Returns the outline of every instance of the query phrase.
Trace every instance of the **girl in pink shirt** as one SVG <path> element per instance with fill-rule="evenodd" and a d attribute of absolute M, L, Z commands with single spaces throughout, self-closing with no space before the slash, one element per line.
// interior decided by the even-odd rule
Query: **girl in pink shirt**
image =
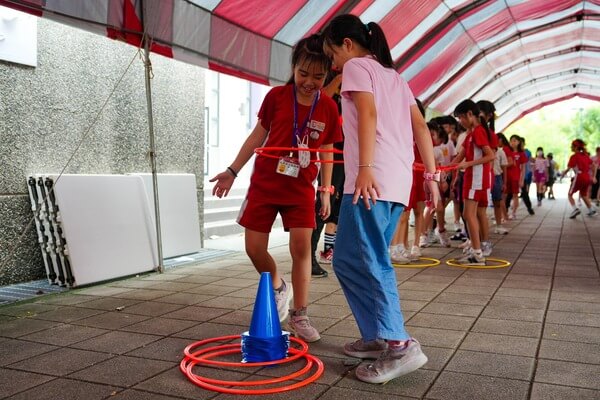
<path fill-rule="evenodd" d="M 372 22 L 365 24 L 355 15 L 340 15 L 332 20 L 323 32 L 324 50 L 338 69 L 343 69 L 341 93 L 342 101 L 343 130 L 345 134 L 344 162 L 346 180 L 340 212 L 333 266 L 361 333 L 361 339 L 343 346 L 345 354 L 355 357 L 378 358 L 374 363 L 360 365 L 356 371 L 357 378 L 368 383 L 382 383 L 416 370 L 428 361 L 419 344 L 406 332 L 400 306 L 395 271 L 388 251 L 399 217 L 409 200 L 414 156 L 412 152 L 413 136 L 425 165 L 425 183 L 431 194 L 431 203 L 438 204 L 439 192 L 431 138 L 425 122 L 406 82 L 395 70 L 385 35 L 378 24 Z"/>

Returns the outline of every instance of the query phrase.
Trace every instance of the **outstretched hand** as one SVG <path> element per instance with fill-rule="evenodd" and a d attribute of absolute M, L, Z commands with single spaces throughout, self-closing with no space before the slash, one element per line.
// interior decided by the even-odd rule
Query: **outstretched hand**
<path fill-rule="evenodd" d="M 235 179 L 233 175 L 227 171 L 223 171 L 208 181 L 211 182 L 217 182 L 213 188 L 212 194 L 220 198 L 227 196 L 232 186 Z"/>

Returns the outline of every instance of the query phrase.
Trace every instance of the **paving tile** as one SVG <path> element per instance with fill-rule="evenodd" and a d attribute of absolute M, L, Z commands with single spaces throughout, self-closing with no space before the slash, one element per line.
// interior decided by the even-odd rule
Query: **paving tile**
<path fill-rule="evenodd" d="M 407 326 L 430 327 L 434 328 L 439 327 L 444 327 L 445 329 L 458 330 L 469 330 L 475 318 L 471 317 L 452 316 L 436 314 L 432 314 L 421 312 L 411 318 L 410 321 L 406 324 Z"/>
<path fill-rule="evenodd" d="M 156 301 L 168 303 L 178 304 L 185 305 L 191 305 L 199 303 L 214 298 L 213 295 L 200 294 L 192 293 L 184 293 L 182 292 L 169 295 L 158 298 Z"/>
<path fill-rule="evenodd" d="M 40 355 L 59 348 L 55 346 L 20 340 L 7 339 L 7 340 L 0 341 L 0 366 L 4 366 L 21 360 Z"/>
<path fill-rule="evenodd" d="M 202 285 L 202 283 L 195 283 L 189 281 L 190 276 L 186 276 L 178 278 L 174 281 L 156 283 L 148 288 L 154 290 L 174 292 L 184 292 L 198 287 Z"/>
<path fill-rule="evenodd" d="M 144 301 L 151 300 L 155 300 L 166 296 L 175 294 L 175 291 L 159 290 L 150 290 L 146 288 L 141 289 L 133 289 L 127 292 L 122 293 L 111 296 L 114 298 L 118 298 L 134 300 L 140 300 Z"/>
<path fill-rule="evenodd" d="M 496 290 L 496 286 L 468 286 L 457 284 L 452 284 L 447 287 L 444 291 L 446 293 L 459 293 L 468 294 L 487 295 L 491 295 Z"/>
<path fill-rule="evenodd" d="M 600 390 L 594 390 L 554 385 L 539 383 L 533 383 L 530 400 L 596 400 L 600 398 Z"/>
<path fill-rule="evenodd" d="M 219 296 L 230 294 L 237 291 L 239 289 L 229 286 L 220 286 L 212 284 L 210 285 L 205 285 L 199 286 L 193 289 L 188 290 L 187 293 L 195 293 L 197 294 Z"/>
<path fill-rule="evenodd" d="M 222 296 L 206 300 L 201 302 L 200 306 L 205 307 L 219 308 L 226 309 L 235 310 L 254 304 L 255 300 L 255 297 L 249 298 L 226 296 Z"/>
<path fill-rule="evenodd" d="M 222 278 L 217 276 L 206 275 L 202 273 L 194 273 L 177 279 L 171 282 L 175 283 L 180 282 L 191 284 L 196 284 L 195 288 L 189 288 L 183 291 L 197 290 L 199 287 L 198 285 L 206 286 L 205 285 L 219 281 Z"/>
<path fill-rule="evenodd" d="M 207 322 L 208 323 L 203 323 L 177 333 L 173 334 L 173 336 L 189 339 L 194 341 L 223 336 L 236 335 L 240 335 L 249 329 L 249 326 L 236 325 L 230 324 L 223 324 Z"/>
<path fill-rule="evenodd" d="M 516 297 L 528 299 L 529 298 L 546 300 L 550 293 L 548 289 L 536 289 L 532 287 L 526 288 L 517 288 L 505 287 L 503 284 L 498 290 L 496 294 L 497 296 Z"/>
<path fill-rule="evenodd" d="M 10 318 L 0 324 L 0 336 L 11 338 L 15 338 L 51 328 L 61 324 L 57 322 L 39 320 L 31 318 L 20 318 L 16 319 Z"/>
<path fill-rule="evenodd" d="M 422 350 L 428 358 L 428 362 L 421 368 L 428 370 L 433 370 L 438 371 L 442 370 L 454 352 L 453 349 L 444 348 L 429 346 L 422 345 Z"/>
<path fill-rule="evenodd" d="M 461 350 L 465 350 L 478 351 L 499 354 L 513 355 L 529 357 L 534 357 L 536 353 L 538 341 L 537 339 L 502 335 L 479 333 L 472 332 L 467 335 L 460 347 Z"/>
<path fill-rule="evenodd" d="M 160 317 L 149 319 L 144 321 L 123 327 L 121 330 L 131 332 L 150 334 L 163 336 L 167 336 L 186 329 L 198 324 L 198 321 L 190 321 Z"/>
<path fill-rule="evenodd" d="M 482 295 L 458 293 L 450 293 L 444 292 L 439 295 L 435 300 L 439 302 L 450 303 L 464 304 L 471 305 L 483 305 L 488 303 L 490 296 L 488 295 Z"/>
<path fill-rule="evenodd" d="M 519 321 L 495 319 L 479 318 L 471 330 L 473 332 L 488 333 L 504 335 L 522 336 L 526 337 L 539 338 L 542 330 L 542 323 L 536 322 Z"/>
<path fill-rule="evenodd" d="M 184 307 L 169 313 L 163 316 L 175 319 L 180 319 L 185 320 L 202 322 L 211 320 L 218 317 L 232 312 L 232 310 L 223 308 L 213 308 L 201 306 L 182 306 Z"/>
<path fill-rule="evenodd" d="M 176 362 L 180 362 L 184 356 L 183 350 L 189 345 L 194 343 L 188 339 L 168 337 L 167 338 L 163 338 L 148 344 L 140 348 L 130 351 L 127 355 L 141 358 L 158 360 Z"/>
<path fill-rule="evenodd" d="M 347 317 L 353 314 L 348 306 L 319 305 L 318 307 L 310 306 L 308 309 L 311 317 L 328 317 L 332 319 L 342 319 Z M 405 307 L 404 309 L 408 311 Z"/>
<path fill-rule="evenodd" d="M 76 324 L 86 326 L 107 329 L 117 329 L 143 321 L 148 319 L 148 317 L 139 315 L 129 314 L 117 311 L 115 312 L 108 312 L 83 319 L 76 321 Z"/>
<path fill-rule="evenodd" d="M 479 315 L 484 307 L 484 305 L 473 305 L 450 303 L 446 303 L 435 301 L 430 303 L 420 311 L 435 314 L 452 315 L 470 317 L 475 317 Z"/>
<path fill-rule="evenodd" d="M 18 369 L 36 373 L 58 376 L 63 376 L 103 361 L 111 357 L 109 354 L 90 351 L 66 348 L 62 348 L 39 355 L 31 359 L 26 359 L 10 365 L 10 368 Z"/>
<path fill-rule="evenodd" d="M 82 319 L 99 314 L 106 312 L 102 310 L 89 309 L 77 307 L 63 306 L 56 310 L 45 312 L 41 314 L 35 316 L 34 318 L 44 320 L 68 323 Z"/>
<path fill-rule="evenodd" d="M 0 368 L 0 398 L 4 398 L 23 391 L 51 380 L 55 378 L 54 377 L 32 373 L 24 371 L 5 369 Z"/>
<path fill-rule="evenodd" d="M 360 391 L 367 391 L 379 393 L 383 395 L 391 394 L 419 398 L 423 396 L 434 380 L 438 372 L 422 369 L 420 369 L 409 374 L 392 380 L 383 385 L 375 385 L 359 381 L 355 376 L 353 372 L 350 373 L 335 385 L 341 388 L 347 388 Z"/>
<path fill-rule="evenodd" d="M 185 307 L 184 305 L 165 303 L 150 301 L 145 301 L 125 307 L 122 311 L 124 311 L 128 314 L 132 314 L 150 316 L 160 316 L 171 313 L 177 310 L 179 310 Z"/>
<path fill-rule="evenodd" d="M 175 366 L 173 363 L 155 360 L 151 360 L 134 357 L 124 356 L 118 356 L 69 375 L 70 378 L 125 387 L 131 386 L 150 378 Z"/>
<path fill-rule="evenodd" d="M 81 295 L 104 296 L 112 296 L 116 294 L 121 294 L 132 290 L 128 288 L 122 288 L 106 286 L 92 286 L 86 288 L 80 289 L 76 289 L 73 293 Z"/>
<path fill-rule="evenodd" d="M 96 384 L 87 382 L 73 380 L 62 378 L 58 378 L 25 391 L 11 397 L 10 400 L 29 400 L 34 399 L 38 400 L 47 399 L 76 400 L 82 399 L 91 400 L 99 400 L 107 398 L 114 399 L 111 395 L 120 389 L 112 386 Z"/>
<path fill-rule="evenodd" d="M 116 298 L 107 297 L 105 298 L 99 298 L 85 302 L 76 304 L 77 307 L 89 308 L 98 310 L 111 311 L 131 306 L 140 302 L 139 300 L 135 300 Z"/>
<path fill-rule="evenodd" d="M 343 337 L 356 338 L 354 339 L 360 338 L 360 333 L 357 326 L 355 320 L 345 319 L 337 322 L 333 325 L 325 330 L 321 330 L 320 332 L 328 335 L 345 336 Z"/>
<path fill-rule="evenodd" d="M 541 343 L 539 354 L 539 358 L 542 358 L 575 362 L 595 364 L 600 364 L 600 344 L 595 344 L 549 340 L 543 339 Z"/>
<path fill-rule="evenodd" d="M 355 389 L 340 388 L 338 387 L 332 387 L 319 397 L 320 400 L 346 400 L 350 399 L 373 400 L 413 400 L 413 397 L 400 396 L 388 393 L 384 394 L 378 393 L 376 392 L 362 391 Z"/>
<path fill-rule="evenodd" d="M 160 339 L 160 336 L 128 332 L 114 331 L 109 332 L 71 345 L 71 347 L 88 350 L 92 350 L 112 354 L 122 354 L 127 352 L 147 345 Z"/>
<path fill-rule="evenodd" d="M 67 293 L 53 294 L 44 296 L 36 300 L 36 303 L 50 304 L 59 305 L 71 305 L 80 304 L 89 301 L 97 299 L 97 296 L 84 295 L 76 294 L 72 292 L 65 292 Z"/>
<path fill-rule="evenodd" d="M 37 315 L 56 310 L 59 306 L 54 305 L 39 303 L 28 303 L 24 304 L 10 306 L 0 307 L 0 314 L 10 316 L 22 318 L 28 317 L 32 317 Z"/>
<path fill-rule="evenodd" d="M 133 389 L 148 391 L 160 394 L 181 397 L 188 399 L 211 399 L 215 397 L 215 392 L 203 389 L 196 386 L 191 382 L 181 373 L 179 369 L 174 367 L 155 376 L 151 377 L 136 385 Z M 217 369 L 213 369 L 207 373 L 205 368 L 195 368 L 194 373 L 215 379 L 232 380 L 242 380 L 248 376 L 248 374 L 222 370 Z"/>
<path fill-rule="evenodd" d="M 411 300 L 430 301 L 438 295 L 438 292 L 427 291 L 419 290 L 421 291 L 413 290 L 400 290 L 399 293 L 401 301 L 406 299 L 407 300 Z"/>
<path fill-rule="evenodd" d="M 182 397 L 176 397 L 159 394 L 153 393 L 137 390 L 132 389 L 128 389 L 117 393 L 111 396 L 109 400 L 180 400 Z"/>
<path fill-rule="evenodd" d="M 508 308 L 496 306 L 489 306 L 484 309 L 480 317 L 494 319 L 512 320 L 536 322 L 542 322 L 544 317 L 544 310 L 532 309 L 522 309 Z"/>
<path fill-rule="evenodd" d="M 445 368 L 445 371 L 483 375 L 495 377 L 524 380 L 530 380 L 533 372 L 535 359 L 532 357 L 527 357 L 508 355 L 458 350 Z"/>
<path fill-rule="evenodd" d="M 60 346 L 65 346 L 97 336 L 107 332 L 107 330 L 90 327 L 67 324 L 62 324 L 55 327 L 27 335 L 22 337 L 22 339 L 27 340 Z"/>
<path fill-rule="evenodd" d="M 572 301 L 555 300 L 551 300 L 548 309 L 555 311 L 563 311 L 585 313 L 596 314 L 600 314 L 600 306 L 596 303 L 592 303 Z"/>
<path fill-rule="evenodd" d="M 466 334 L 462 331 L 458 331 L 439 329 L 415 327 L 408 327 L 407 329 L 410 335 L 418 340 L 422 345 L 429 346 L 447 348 L 453 349 L 457 348 L 460 342 Z"/>
<path fill-rule="evenodd" d="M 540 359 L 537 366 L 536 373 L 534 378 L 535 382 L 540 382 L 568 386 L 572 386 L 600 390 L 600 365 L 586 364 L 552 360 Z"/>
<path fill-rule="evenodd" d="M 452 372 L 443 372 L 436 381 L 425 397 L 426 399 L 447 400 L 479 400 L 483 399 L 496 400 L 523 400 L 527 399 L 529 386 L 529 382 L 525 381 L 483 376 Z"/>
<path fill-rule="evenodd" d="M 600 328 L 579 326 L 551 324 L 550 323 L 545 326 L 543 338 L 548 339 L 561 340 L 577 342 L 600 344 Z"/>
<path fill-rule="evenodd" d="M 547 323 L 553 323 L 567 325 L 589 326 L 592 327 L 600 327 L 600 314 L 581 313 L 560 311 L 548 311 L 546 319 Z"/>
<path fill-rule="evenodd" d="M 583 302 L 600 303 L 600 293 L 585 293 L 579 292 L 563 291 L 553 290 L 551 298 L 553 300 L 579 301 Z"/>
<path fill-rule="evenodd" d="M 488 306 L 493 307 L 515 308 L 518 309 L 533 309 L 546 310 L 547 299 L 539 299 L 531 298 L 524 300 L 522 298 L 501 296 L 495 295 L 490 301 Z"/>

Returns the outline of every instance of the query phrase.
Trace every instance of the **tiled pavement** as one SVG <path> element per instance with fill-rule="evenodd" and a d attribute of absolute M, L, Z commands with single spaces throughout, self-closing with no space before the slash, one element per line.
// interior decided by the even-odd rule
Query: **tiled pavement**
<path fill-rule="evenodd" d="M 310 352 L 323 360 L 326 372 L 317 382 L 287 393 L 259 397 L 278 399 L 510 399 L 600 399 L 600 283 L 598 261 L 600 250 L 600 217 L 569 220 L 566 201 L 546 202 L 533 217 L 520 216 L 507 237 L 494 236 L 496 257 L 514 262 L 510 268 L 485 270 L 455 268 L 443 265 L 422 269 L 397 269 L 402 305 L 410 332 L 421 341 L 430 361 L 421 370 L 381 386 L 359 383 L 339 346 L 359 335 L 334 275 L 312 281 L 310 313 L 312 322 L 322 333 L 322 340 L 310 346 Z M 32 301 L 0 308 L 0 398 L 21 399 L 141 399 L 146 400 L 247 398 L 203 390 L 188 382 L 177 369 L 185 346 L 197 340 L 238 333 L 248 330 L 258 278 L 243 251 L 220 259 L 168 270 L 164 275 L 152 274 L 59 294 L 42 296 Z M 288 374 L 301 363 L 281 367 L 238 369 L 198 368 L 200 374 L 227 380 L 257 379 Z M 273 247 L 273 253 L 281 268 L 289 273 L 291 263 L 286 246 Z M 455 249 L 431 248 L 427 255 L 445 260 L 459 254 Z"/>

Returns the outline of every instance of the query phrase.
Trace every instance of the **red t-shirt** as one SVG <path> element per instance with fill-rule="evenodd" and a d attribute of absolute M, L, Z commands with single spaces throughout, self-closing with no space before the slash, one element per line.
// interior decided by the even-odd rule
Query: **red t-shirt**
<path fill-rule="evenodd" d="M 317 176 L 319 170 L 316 164 L 312 161 L 307 168 L 301 168 L 298 177 L 292 177 L 275 172 L 280 159 L 258 155 L 255 159 L 254 169 L 247 196 L 249 199 L 284 205 L 304 204 L 314 202 L 315 194 L 313 183 Z M 269 132 L 263 147 L 297 147 L 293 141 L 294 95 L 292 84 L 272 88 L 266 96 L 258 113 L 258 117 L 263 128 Z M 309 148 L 318 148 L 326 144 L 332 144 L 343 140 L 341 130 L 337 105 L 330 97 L 322 93 L 303 134 L 309 136 L 308 143 Z M 304 122 L 309 114 L 311 107 L 298 104 L 298 128 Z M 281 152 L 268 152 L 269 155 L 290 156 L 288 151 Z M 311 152 L 311 160 L 318 160 L 318 154 Z M 314 132 L 318 132 L 318 138 L 314 139 Z M 292 157 L 297 158 L 298 154 L 295 151 Z"/>
<path fill-rule="evenodd" d="M 483 146 L 490 146 L 487 133 L 483 126 L 479 125 L 472 130 L 472 132 L 468 134 L 464 141 L 463 146 L 465 150 L 465 161 L 473 161 L 484 157 Z M 490 164 L 488 161 L 487 163 L 475 165 L 465 170 L 464 177 L 464 181 L 463 185 L 465 189 L 474 190 L 486 190 L 490 188 L 491 180 Z"/>
<path fill-rule="evenodd" d="M 573 154 L 570 158 L 568 163 L 568 167 L 573 169 L 577 175 L 577 179 L 583 182 L 592 180 L 590 173 L 592 166 L 592 159 L 586 154 L 582 152 L 578 152 Z"/>
<path fill-rule="evenodd" d="M 509 180 L 514 181 L 519 181 L 521 174 L 521 165 L 526 163 L 528 160 L 527 155 L 523 152 L 513 151 L 509 146 L 505 146 L 504 150 L 507 156 L 513 159 L 513 165 L 507 168 L 507 175 Z"/>

